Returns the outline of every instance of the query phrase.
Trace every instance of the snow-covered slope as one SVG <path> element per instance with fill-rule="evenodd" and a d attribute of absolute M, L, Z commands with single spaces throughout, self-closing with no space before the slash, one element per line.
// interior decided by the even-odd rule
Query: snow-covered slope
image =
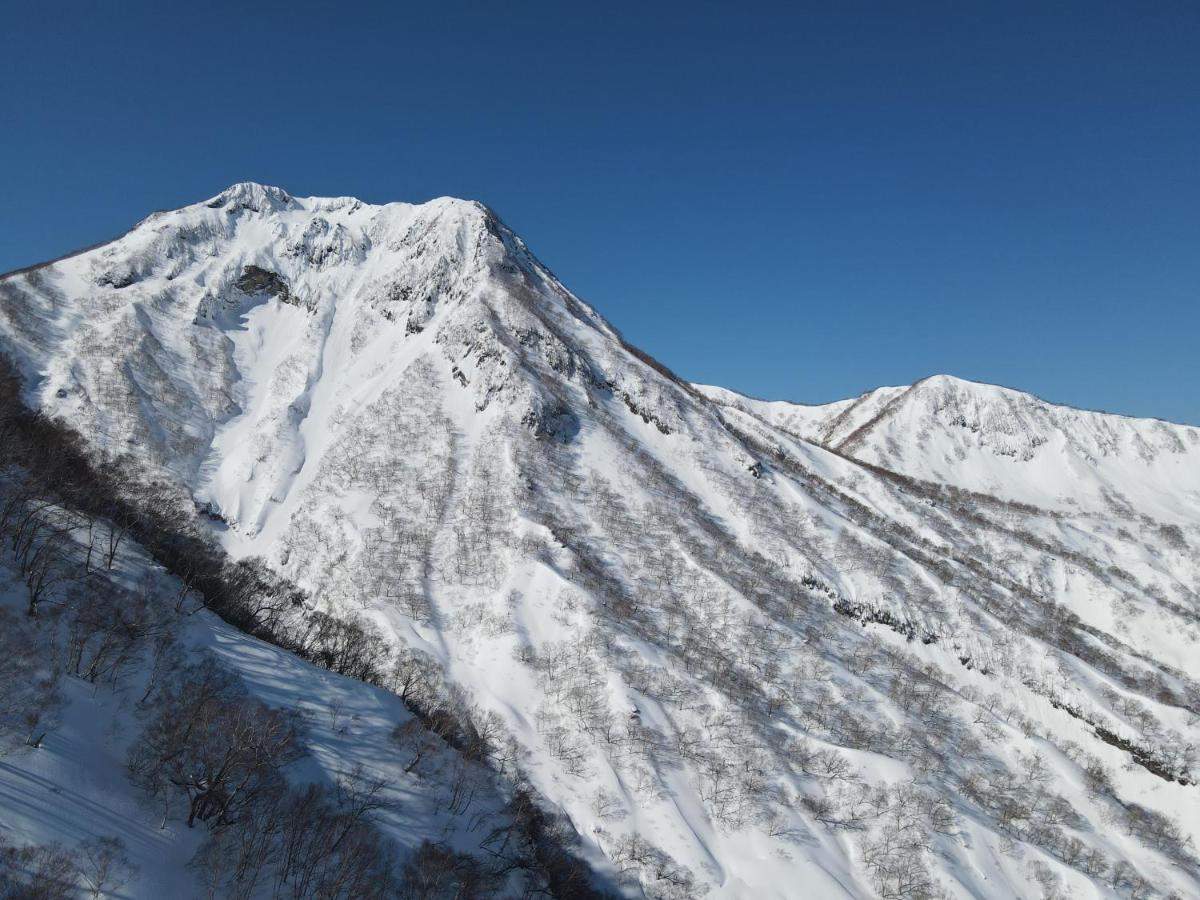
<path fill-rule="evenodd" d="M 707 385 L 693 385 L 697 390 L 716 403 L 751 414 L 792 435 L 823 445 L 832 445 L 840 435 L 855 430 L 875 417 L 892 400 L 905 391 L 907 387 L 883 387 L 865 393 L 856 398 L 824 404 L 807 405 L 781 401 L 769 401 L 752 398 L 722 387 Z"/>
<path fill-rule="evenodd" d="M 1200 428 L 1076 409 L 1049 403 L 1021 391 L 939 375 L 926 378 L 909 387 L 876 389 L 856 399 L 817 406 L 754 400 L 720 388 L 697 388 L 718 403 L 751 414 L 779 428 L 847 456 L 918 478 L 1058 510 L 1076 509 L 1102 513 L 1115 508 L 1140 511 L 1171 522 L 1195 522 L 1200 504 Z"/>
<path fill-rule="evenodd" d="M 129 453 L 188 488 L 234 554 L 261 554 L 326 607 L 365 611 L 397 642 L 430 652 L 480 708 L 497 714 L 519 747 L 528 779 L 624 877 L 627 892 L 659 897 L 1034 896 L 1057 885 L 1078 895 L 1200 893 L 1200 870 L 1189 842 L 1200 830 L 1195 746 L 1199 738 L 1200 508 L 1194 488 L 1195 431 L 1064 410 L 944 380 L 882 390 L 826 409 L 763 403 L 679 382 L 568 291 L 487 208 L 458 200 L 372 206 L 350 199 L 295 198 L 278 189 L 244 183 L 196 206 L 154 216 L 108 246 L 0 279 L 0 346 L 21 362 L 29 403 L 78 427 L 102 454 Z M 1033 482 L 1013 466 L 1041 461 L 1049 447 L 1060 449 Z"/>
<path fill-rule="evenodd" d="M 197 861 L 209 829 L 187 824 L 186 798 L 169 794 L 154 800 L 131 777 L 130 753 L 164 703 L 157 694 L 172 673 L 211 659 L 254 701 L 293 716 L 297 753 L 284 774 L 296 790 L 312 784 L 332 795 L 339 789 L 369 792 L 370 808 L 363 817 L 403 863 L 428 839 L 490 865 L 496 854 L 494 835 L 511 827 L 506 790 L 480 763 L 468 763 L 444 743 L 429 735 L 419 762 L 393 735 L 408 735 L 418 727 L 411 711 L 391 692 L 321 669 L 223 623 L 124 534 L 108 566 L 98 548 L 105 524 L 64 510 L 57 522 L 74 521 L 57 585 L 48 592 L 36 617 L 28 615 L 27 567 L 21 567 L 8 539 L 0 547 L 0 811 L 0 847 L 25 844 L 58 848 L 82 873 L 61 872 L 63 881 L 78 883 L 80 893 L 56 889 L 44 878 L 25 893 L 6 880 L 12 873 L 0 851 L 0 895 L 7 897 L 99 897 L 190 898 L 225 894 L 225 885 L 205 883 L 213 868 Z M 119 839 L 129 866 L 113 866 L 105 887 L 96 882 L 98 866 L 87 865 L 88 842 Z M 101 603 L 81 599 L 80 584 L 93 596 L 123 595 L 128 603 L 121 612 L 129 627 L 109 631 Z M 304 888 L 298 878 L 269 895 L 265 870 L 257 896 L 325 896 Z M 0 473 L 0 505 L 7 509 L 22 496 L 6 472 Z M 500 880 L 518 891 L 522 877 L 508 874 Z M 145 598 L 155 607 L 147 614 L 134 598 Z M 39 498 L 28 505 L 46 514 L 47 504 Z M 310 801 L 305 814 L 317 821 L 318 811 Z M 36 697 L 27 686 L 45 678 Z M 257 862 L 265 867 L 271 857 L 263 851 Z M 304 848 L 292 847 L 293 857 L 304 858 Z M 226 832 L 245 837 L 235 825 Z"/>

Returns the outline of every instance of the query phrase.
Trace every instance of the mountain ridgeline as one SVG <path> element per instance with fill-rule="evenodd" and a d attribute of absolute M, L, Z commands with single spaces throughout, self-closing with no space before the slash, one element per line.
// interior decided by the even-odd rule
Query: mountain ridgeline
<path fill-rule="evenodd" d="M 721 388 L 688 384 L 638 349 L 561 283 L 490 209 L 457 199 L 373 206 L 351 198 L 296 198 L 277 188 L 242 183 L 203 203 L 151 216 L 114 242 L 0 278 L 0 343 L 29 416 L 80 436 L 72 449 L 103 484 L 101 516 L 130 518 L 126 488 L 154 483 L 173 506 L 171 528 L 142 528 L 145 557 L 179 580 L 197 575 L 161 548 L 166 530 L 204 548 L 216 614 L 321 669 L 363 679 L 404 702 L 442 751 L 486 772 L 487 815 L 445 819 L 445 845 L 424 847 L 391 818 L 372 826 L 411 855 L 396 892 L 412 889 L 422 851 L 457 893 L 408 896 L 579 895 L 585 890 L 646 897 L 1185 897 L 1200 894 L 1200 656 L 1200 428 L 1057 407 L 1022 392 L 940 376 L 819 407 L 755 400 Z M 402 741 L 369 745 L 371 757 L 412 759 L 416 724 Z M 333 661 L 352 646 L 379 655 L 341 671 Z M 305 767 L 283 760 L 279 778 L 298 787 Z M 224 889 L 271 894 L 224 871 Z"/>

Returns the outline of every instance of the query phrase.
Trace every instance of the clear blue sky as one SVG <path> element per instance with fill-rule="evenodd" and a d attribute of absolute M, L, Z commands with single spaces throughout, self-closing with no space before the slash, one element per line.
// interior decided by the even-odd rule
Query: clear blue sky
<path fill-rule="evenodd" d="M 9 3 L 0 66 L 0 271 L 114 236 L 151 210 L 192 203 L 242 179 L 278 184 L 297 194 L 352 194 L 372 201 L 419 200 L 444 194 L 481 199 L 498 211 L 573 290 L 594 304 L 633 340 L 684 376 L 764 396 L 817 403 L 938 372 L 1012 385 L 1064 403 L 1200 423 L 1200 5 L 1180 0 L 1138 3 L 818 3 L 814 4 L 334 3 Z"/>

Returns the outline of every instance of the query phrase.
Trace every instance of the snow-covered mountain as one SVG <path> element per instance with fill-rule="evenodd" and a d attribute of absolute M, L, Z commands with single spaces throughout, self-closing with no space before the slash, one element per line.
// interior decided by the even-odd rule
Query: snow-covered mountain
<path fill-rule="evenodd" d="M 1016 392 L 939 377 L 820 408 L 763 402 L 684 382 L 626 342 L 600 315 L 569 292 L 489 209 L 460 200 L 374 206 L 349 198 L 296 198 L 277 188 L 242 183 L 205 202 L 148 218 L 114 243 L 0 278 L 0 347 L 21 366 L 28 404 L 79 429 L 101 456 L 129 455 L 188 490 L 234 555 L 258 555 L 309 591 L 316 606 L 368 614 L 395 642 L 432 654 L 453 684 L 502 721 L 538 794 L 569 817 L 599 867 L 635 895 L 660 897 L 1185 896 L 1200 894 L 1198 744 L 1200 729 L 1200 431 L 1053 406 Z"/>
<path fill-rule="evenodd" d="M 716 403 L 763 420 L 784 431 L 850 457 L 914 477 L 1054 509 L 1083 509 L 1100 513 L 1112 508 L 1132 509 L 1182 523 L 1194 522 L 1200 491 L 1200 428 L 1076 409 L 1046 402 L 1021 391 L 939 375 L 926 378 L 908 387 L 881 387 L 852 400 L 814 406 L 756 400 L 719 387 L 696 386 Z"/>

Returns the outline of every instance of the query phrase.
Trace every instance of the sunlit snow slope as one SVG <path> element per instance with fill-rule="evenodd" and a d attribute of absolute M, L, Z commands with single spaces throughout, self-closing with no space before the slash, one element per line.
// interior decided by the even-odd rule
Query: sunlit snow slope
<path fill-rule="evenodd" d="M 974 383 L 942 375 L 924 379 L 911 386 L 881 388 L 851 400 L 815 406 L 752 399 L 721 388 L 698 386 L 699 390 L 719 404 L 762 419 L 787 432 L 853 458 L 911 476 L 1056 509 L 1153 513 L 1170 521 L 1193 522 L 1200 499 L 1200 428 L 1083 410 L 1048 403 L 1028 394 L 999 386 Z"/>
<path fill-rule="evenodd" d="M 1200 894 L 1194 839 L 1200 831 L 1200 658 L 1200 436 L 1195 429 L 1054 407 L 1015 392 L 940 377 L 821 408 L 766 403 L 684 383 L 644 355 L 563 286 L 488 209 L 449 198 L 416 205 L 292 197 L 280 189 L 243 183 L 204 203 L 152 216 L 114 243 L 0 279 L 0 345 L 22 364 L 30 403 L 77 426 L 103 455 L 128 454 L 186 485 L 235 554 L 261 554 L 325 605 L 366 610 L 398 641 L 431 652 L 480 707 L 497 712 L 521 747 L 529 779 L 618 870 L 630 895 L 742 897 L 1000 897 Z"/>

